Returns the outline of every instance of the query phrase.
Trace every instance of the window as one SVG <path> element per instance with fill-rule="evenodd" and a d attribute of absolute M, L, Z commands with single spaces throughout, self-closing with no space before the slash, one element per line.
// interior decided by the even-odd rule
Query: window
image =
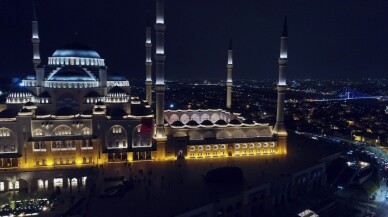
<path fill-rule="evenodd" d="M 36 152 L 42 151 L 46 151 L 46 146 L 45 142 L 39 141 L 35 142 L 33 144 L 33 151 Z"/>
<path fill-rule="evenodd" d="M 10 130 L 6 129 L 0 129 L 0 137 L 10 137 Z"/>
<path fill-rule="evenodd" d="M 264 143 L 263 147 L 268 147 L 268 143 Z"/>
<path fill-rule="evenodd" d="M 52 151 L 63 151 L 72 150 L 76 150 L 76 145 L 74 140 L 68 140 L 66 141 L 53 141 L 52 144 Z"/>
<path fill-rule="evenodd" d="M 257 145 L 258 148 L 262 147 L 262 145 L 263 144 L 259 143 Z"/>
<path fill-rule="evenodd" d="M 66 142 L 66 147 L 64 147 L 68 149 L 66 150 L 76 150 L 76 145 L 74 140 L 69 140 L 67 141 Z"/>
<path fill-rule="evenodd" d="M 5 189 L 5 183 L 4 182 L 0 182 L 0 191 L 4 191 Z"/>
<path fill-rule="evenodd" d="M 85 135 L 91 135 L 91 129 L 86 127 L 82 130 L 82 134 Z"/>
<path fill-rule="evenodd" d="M 42 129 L 38 129 L 33 132 L 35 132 L 35 136 L 43 136 L 43 130 Z"/>
<path fill-rule="evenodd" d="M 191 146 L 190 149 L 190 151 L 195 151 L 195 146 Z"/>
<path fill-rule="evenodd" d="M 202 146 L 198 146 L 198 151 L 202 151 L 203 149 L 203 147 Z"/>
<path fill-rule="evenodd" d="M 206 150 L 210 150 L 211 149 L 210 145 L 207 145 L 206 148 Z"/>
<path fill-rule="evenodd" d="M 85 175 L 83 178 L 82 176 L 81 182 L 84 187 L 86 184 L 87 177 Z"/>
<path fill-rule="evenodd" d="M 9 189 L 10 190 L 16 189 L 14 190 L 19 189 L 19 181 L 15 181 L 13 184 L 13 182 L 9 182 L 9 187 L 8 185 Z"/>
<path fill-rule="evenodd" d="M 243 149 L 247 148 L 247 144 L 243 144 L 242 147 Z"/>
<path fill-rule="evenodd" d="M 214 145 L 213 148 L 213 150 L 218 150 L 218 146 L 216 145 Z"/>
<path fill-rule="evenodd" d="M 270 147 L 275 147 L 275 143 L 273 141 L 271 144 L 270 142 Z"/>
<path fill-rule="evenodd" d="M 89 140 L 82 140 L 81 149 L 84 150 L 89 149 L 93 149 L 93 146 L 91 141 Z"/>
<path fill-rule="evenodd" d="M 221 145 L 220 149 L 225 149 L 227 147 L 225 145 Z"/>
<path fill-rule="evenodd" d="M 252 143 L 249 145 L 249 148 L 254 148 L 255 145 Z"/>
<path fill-rule="evenodd" d="M 61 125 L 54 129 L 54 135 L 58 136 L 67 135 L 72 135 L 72 131 L 70 127 L 69 126 Z"/>
<path fill-rule="evenodd" d="M 113 127 L 113 133 L 116 134 L 121 134 L 122 132 L 122 128 L 117 126 L 115 127 Z"/>
<path fill-rule="evenodd" d="M 235 149 L 240 149 L 240 144 L 235 144 Z"/>
<path fill-rule="evenodd" d="M 54 178 L 53 182 L 54 184 L 54 188 L 57 187 L 62 187 L 63 185 L 63 178 Z"/>
<path fill-rule="evenodd" d="M 143 125 L 137 125 L 139 126 L 135 127 L 132 133 L 132 146 L 133 148 L 142 147 L 152 147 L 152 131 L 150 128 L 146 130 L 144 130 L 145 128 L 143 127 L 143 132 L 141 131 L 142 127 L 141 126 Z M 125 142 L 125 148 L 127 145 L 125 140 Z"/>
<path fill-rule="evenodd" d="M 41 189 L 46 189 L 48 186 L 48 180 L 46 180 L 38 179 L 38 188 Z"/>
<path fill-rule="evenodd" d="M 77 187 L 78 182 L 79 181 L 75 178 L 70 179 L 69 177 L 68 181 L 68 185 L 72 187 L 73 188 Z"/>

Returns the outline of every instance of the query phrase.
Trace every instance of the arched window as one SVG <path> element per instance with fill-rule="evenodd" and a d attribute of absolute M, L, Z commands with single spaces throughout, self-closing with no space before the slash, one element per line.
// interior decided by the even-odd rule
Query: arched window
<path fill-rule="evenodd" d="M 107 139 L 108 149 L 119 148 L 127 148 L 127 143 L 128 145 L 127 138 L 127 133 L 126 131 L 122 126 L 118 125 L 114 125 L 108 130 L 107 135 Z"/>
<path fill-rule="evenodd" d="M 141 129 L 141 125 L 139 125 L 133 130 L 132 135 L 132 146 L 133 148 L 144 147 L 151 147 L 152 145 L 152 137 L 151 132 L 153 131 L 146 131 L 142 132 Z"/>
<path fill-rule="evenodd" d="M 53 130 L 53 135 L 59 136 L 66 135 L 71 135 L 73 134 L 72 130 L 69 126 L 63 125 L 61 125 L 57 127 Z"/>
<path fill-rule="evenodd" d="M 36 136 L 43 136 L 43 130 L 41 129 L 37 129 L 33 131 L 33 135 Z"/>
<path fill-rule="evenodd" d="M 185 124 L 190 121 L 190 119 L 188 115 L 187 114 L 183 114 L 180 118 L 180 121 L 184 124 Z"/>
<path fill-rule="evenodd" d="M 86 127 L 82 129 L 82 134 L 85 135 L 91 135 L 91 131 L 92 132 L 90 128 Z"/>

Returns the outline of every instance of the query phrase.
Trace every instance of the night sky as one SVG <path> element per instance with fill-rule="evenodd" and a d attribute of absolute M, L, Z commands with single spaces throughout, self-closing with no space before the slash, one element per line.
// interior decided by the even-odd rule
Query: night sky
<path fill-rule="evenodd" d="M 289 46 L 287 75 L 289 79 L 303 78 L 338 80 L 336 79 L 388 78 L 388 0 L 300 0 L 294 1 L 284 0 L 166 0 L 165 8 L 166 38 L 165 46 L 166 56 L 165 79 L 209 79 L 226 80 L 227 51 L 230 38 L 233 38 L 234 58 L 234 79 L 277 79 L 278 71 L 277 63 L 283 19 L 286 14 L 288 18 Z M 145 75 L 145 50 L 144 46 L 145 36 L 146 15 L 148 9 L 153 23 L 155 15 L 155 2 L 147 0 L 71 0 L 61 1 L 37 0 L 37 12 L 39 23 L 40 46 L 43 63 L 47 64 L 47 58 L 58 48 L 75 40 L 94 48 L 106 61 L 110 72 L 121 74 L 129 78 L 143 79 Z M 0 0 L 0 76 L 13 74 L 23 76 L 32 73 L 31 19 L 32 15 L 32 1 L 22 0 Z"/>

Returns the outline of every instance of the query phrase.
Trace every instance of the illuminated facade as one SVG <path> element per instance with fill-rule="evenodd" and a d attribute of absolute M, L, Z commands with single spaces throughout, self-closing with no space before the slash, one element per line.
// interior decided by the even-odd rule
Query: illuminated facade
<path fill-rule="evenodd" d="M 164 110 L 164 63 L 166 56 L 164 49 L 164 1 L 157 0 L 155 31 L 156 35 L 156 51 L 155 55 L 156 75 L 155 87 L 156 97 L 155 113 L 152 113 L 151 80 L 151 27 L 146 28 L 146 100 L 141 100 L 131 95 L 129 82 L 125 77 L 109 75 L 104 59 L 94 50 L 78 42 L 74 42 L 56 50 L 48 60 L 46 66 L 40 65 L 38 23 L 35 12 L 32 24 L 33 59 L 35 75 L 26 76 L 19 87 L 9 93 L 6 98 L 7 108 L 0 112 L 0 167 L 6 168 L 13 167 L 25 168 L 70 165 L 89 165 L 116 161 L 153 160 L 226 157 L 239 156 L 251 156 L 271 154 L 287 154 L 285 128 L 274 130 L 272 126 L 244 119 L 238 114 L 219 109 L 209 110 Z M 231 108 L 232 74 L 232 46 L 228 50 L 227 73 L 227 107 Z M 287 61 L 284 55 L 286 43 L 283 35 L 280 61 Z M 284 93 L 278 104 L 278 111 L 284 109 Z M 283 80 L 279 80 L 279 85 L 284 89 Z M 281 72 L 284 78 L 284 68 Z"/>

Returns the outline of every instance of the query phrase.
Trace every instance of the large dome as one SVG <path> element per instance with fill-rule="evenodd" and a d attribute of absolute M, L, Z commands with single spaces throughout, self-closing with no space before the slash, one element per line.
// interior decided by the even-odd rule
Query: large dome
<path fill-rule="evenodd" d="M 89 47 L 76 41 L 76 42 L 71 43 L 64 46 L 58 49 L 53 53 L 52 57 L 70 57 L 89 58 L 101 58 L 99 54 L 96 51 Z"/>

